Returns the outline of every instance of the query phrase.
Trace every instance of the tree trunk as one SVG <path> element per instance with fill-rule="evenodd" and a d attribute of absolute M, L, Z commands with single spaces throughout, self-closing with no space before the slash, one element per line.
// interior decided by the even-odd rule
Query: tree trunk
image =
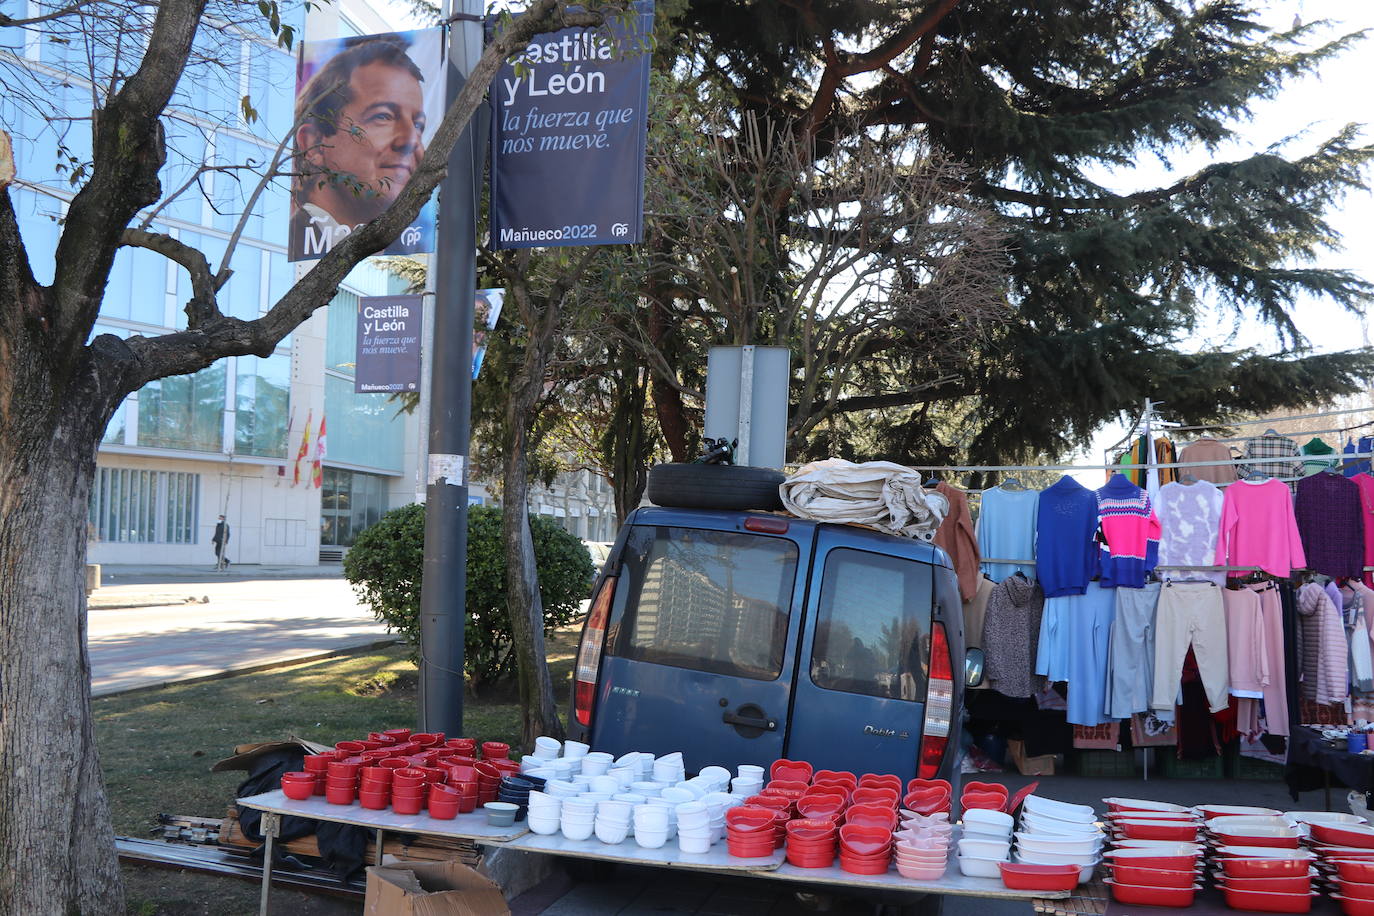
<path fill-rule="evenodd" d="M 12 341 L 10 369 L 0 381 L 0 605 L 0 812 L 0 914 L 116 914 L 125 911 L 109 810 L 90 717 L 90 664 L 87 650 L 84 575 L 87 505 L 101 424 L 99 406 L 74 411 L 62 384 L 55 385 L 38 347 L 21 356 L 15 352 L 31 341 Z"/>
<path fill-rule="evenodd" d="M 652 443 L 645 425 L 647 394 L 646 374 L 640 371 L 634 353 L 622 350 L 615 361 L 620 366 L 613 381 L 612 404 L 609 428 L 604 432 L 601 443 L 603 461 L 611 471 L 611 481 L 618 524 L 623 524 L 628 514 L 638 506 L 647 483 L 647 460 L 651 452 Z"/>
<path fill-rule="evenodd" d="M 527 507 L 527 468 L 524 426 L 512 428 L 512 446 L 506 457 L 502 514 L 502 536 L 507 564 L 506 579 L 509 614 L 522 713 L 521 747 L 527 750 L 533 747 L 535 738 L 543 734 L 561 740 L 565 734 L 558 712 L 548 665 L 543 623 L 544 615 Z"/>

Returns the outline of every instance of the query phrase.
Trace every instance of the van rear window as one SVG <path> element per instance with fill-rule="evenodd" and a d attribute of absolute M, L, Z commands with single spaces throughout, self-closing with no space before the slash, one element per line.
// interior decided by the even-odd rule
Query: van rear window
<path fill-rule="evenodd" d="M 775 679 L 781 673 L 798 558 L 797 545 L 786 539 L 689 528 L 637 526 L 630 534 L 623 559 L 620 595 L 628 596 L 617 632 L 611 639 L 611 650 L 614 655 L 646 662 L 762 680 Z"/>
<path fill-rule="evenodd" d="M 810 671 L 813 682 L 822 688 L 890 699 L 921 700 L 925 698 L 930 646 L 933 577 L 930 566 L 901 558 L 850 549 L 833 549 L 826 555 Z"/>

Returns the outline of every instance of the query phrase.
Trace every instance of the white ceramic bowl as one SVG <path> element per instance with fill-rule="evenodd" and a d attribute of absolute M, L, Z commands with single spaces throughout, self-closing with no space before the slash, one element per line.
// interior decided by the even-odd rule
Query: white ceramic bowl
<path fill-rule="evenodd" d="M 709 834 L 702 837 L 690 835 L 685 835 L 680 832 L 677 841 L 680 852 L 690 854 L 703 854 L 709 851 L 712 844 Z"/>
<path fill-rule="evenodd" d="M 580 820 L 570 821 L 565 815 L 561 820 L 561 829 L 564 836 L 573 841 L 587 840 L 592 834 L 594 829 L 594 822 L 590 821 L 585 822 Z"/>
<path fill-rule="evenodd" d="M 697 794 L 688 789 L 677 786 L 664 788 L 659 797 L 675 806 L 687 802 L 693 802 L 697 800 Z"/>
<path fill-rule="evenodd" d="M 595 825 L 595 834 L 601 842 L 610 845 L 615 845 L 623 842 L 627 837 L 629 830 L 629 822 L 608 822 L 598 819 Z"/>
<path fill-rule="evenodd" d="M 957 860 L 961 873 L 970 877 L 1001 878 L 999 863 L 1004 860 L 986 858 L 968 857 L 960 855 Z"/>
<path fill-rule="evenodd" d="M 1018 851 L 1029 851 L 1035 853 L 1049 853 L 1079 855 L 1095 855 L 1101 850 L 1103 841 L 1099 839 L 1078 839 L 1036 834 L 1016 833 L 1016 843 Z"/>
<path fill-rule="evenodd" d="M 637 824 L 634 831 L 635 842 L 642 848 L 654 849 L 662 847 L 666 842 L 668 834 L 666 830 L 655 830 L 641 829 Z"/>
<path fill-rule="evenodd" d="M 562 745 L 562 753 L 565 758 L 579 758 L 583 757 L 589 753 L 589 745 L 581 742 L 570 740 L 565 740 Z"/>
<path fill-rule="evenodd" d="M 1012 816 L 1004 812 L 987 809 L 970 809 L 963 812 L 963 824 L 966 831 L 976 829 L 986 832 L 1000 832 L 1004 830 L 1009 834 L 1012 829 L 1014 822 Z"/>
<path fill-rule="evenodd" d="M 540 817 L 532 813 L 527 816 L 527 823 L 531 832 L 541 835 L 552 835 L 558 833 L 561 828 L 561 820 L 558 816 L 548 817 Z"/>
<path fill-rule="evenodd" d="M 752 777 L 762 780 L 765 772 L 765 767 L 758 765 L 742 764 L 737 767 L 737 772 L 740 777 Z"/>
<path fill-rule="evenodd" d="M 1034 795 L 1029 795 L 1022 801 L 1026 810 L 1065 820 L 1090 823 L 1098 819 L 1095 810 L 1090 806 L 1072 804 Z"/>

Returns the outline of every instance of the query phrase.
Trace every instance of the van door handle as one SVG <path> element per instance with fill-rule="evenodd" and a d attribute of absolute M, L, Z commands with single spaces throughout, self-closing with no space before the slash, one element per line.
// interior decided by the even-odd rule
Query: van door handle
<path fill-rule="evenodd" d="M 774 719 L 746 716 L 733 712 L 727 711 L 722 714 L 722 720 L 726 724 L 769 731 L 777 730 L 777 723 Z"/>

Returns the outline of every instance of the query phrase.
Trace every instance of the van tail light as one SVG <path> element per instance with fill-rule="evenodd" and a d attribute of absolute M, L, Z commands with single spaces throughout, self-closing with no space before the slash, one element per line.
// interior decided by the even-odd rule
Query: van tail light
<path fill-rule="evenodd" d="M 936 621 L 932 627 L 927 699 L 926 699 L 918 776 L 927 779 L 935 777 L 945 756 L 950 733 L 954 691 L 953 668 L 949 645 L 944 625 Z"/>
<path fill-rule="evenodd" d="M 574 687 L 574 713 L 579 725 L 589 726 L 594 703 L 596 686 L 607 623 L 616 583 L 616 577 L 608 576 L 604 580 L 590 609 L 587 622 L 584 627 L 578 653 Z"/>

